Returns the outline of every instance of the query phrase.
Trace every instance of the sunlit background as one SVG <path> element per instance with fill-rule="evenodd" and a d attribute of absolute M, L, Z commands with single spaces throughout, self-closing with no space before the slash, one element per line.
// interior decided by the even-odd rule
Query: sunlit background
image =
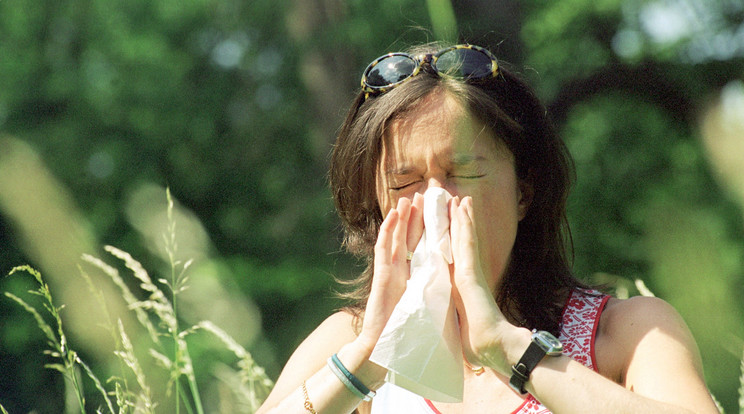
<path fill-rule="evenodd" d="M 380 0 L 67 0 L 0 1 L 0 276 L 25 263 L 41 270 L 58 302 L 72 345 L 104 378 L 119 374 L 97 296 L 102 293 L 107 311 L 127 325 L 135 345 L 145 339 L 112 281 L 80 258 L 87 253 L 118 267 L 119 262 L 102 248 L 110 244 L 134 255 L 156 279 L 171 274 L 162 236 L 168 233 L 166 187 L 173 193 L 178 261 L 194 260 L 187 273 L 190 287 L 180 295 L 179 310 L 184 327 L 209 319 L 233 336 L 274 379 L 298 342 L 342 302 L 334 298 L 335 278 L 348 279 L 360 271 L 359 263 L 341 251 L 339 226 L 325 179 L 331 145 L 367 63 L 381 54 L 426 41 L 468 42 L 490 48 L 503 65 L 522 75 L 538 90 L 575 158 L 578 178 L 569 202 L 577 274 L 588 281 L 612 284 L 620 296 L 637 294 L 633 281 L 640 278 L 652 292 L 673 304 L 686 319 L 700 346 L 708 386 L 727 412 L 738 412 L 744 331 L 744 3 L 740 0 Z M 46 368 L 46 341 L 32 316 L 6 297 L 0 295 L 0 403 L 11 413 L 59 413 L 69 407 L 63 378 Z M 224 366 L 234 363 L 230 356 L 213 351 L 213 338 L 197 334 L 188 338 L 207 412 L 237 412 L 224 388 Z M 22 296 L 34 279 L 16 274 L 0 278 L 0 290 Z M 152 367 L 155 392 L 165 393 L 168 377 Z M 169 402 L 162 401 L 158 412 L 169 412 Z M 101 403 L 91 396 L 91 412 Z M 142 363 L 154 366 L 144 351 Z"/>

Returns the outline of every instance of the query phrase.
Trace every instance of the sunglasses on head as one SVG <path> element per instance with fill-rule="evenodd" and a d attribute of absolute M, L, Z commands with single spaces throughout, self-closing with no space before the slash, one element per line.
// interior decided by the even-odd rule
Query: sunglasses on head
<path fill-rule="evenodd" d="M 415 57 L 405 53 L 390 53 L 373 60 L 364 71 L 361 81 L 362 89 L 365 93 L 365 98 L 372 94 L 378 94 L 386 92 L 418 74 L 425 62 L 440 76 L 452 77 L 464 80 L 474 80 L 495 77 L 498 73 L 498 64 L 496 59 L 489 51 L 484 48 L 472 45 L 455 45 L 431 54 Z"/>

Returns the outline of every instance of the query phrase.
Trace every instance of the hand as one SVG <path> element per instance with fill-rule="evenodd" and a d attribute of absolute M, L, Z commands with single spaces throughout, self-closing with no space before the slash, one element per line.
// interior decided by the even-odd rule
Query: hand
<path fill-rule="evenodd" d="M 407 198 L 399 199 L 396 208 L 389 211 L 380 228 L 374 251 L 374 271 L 369 298 L 366 307 L 361 331 L 358 340 L 371 353 L 395 307 L 399 301 L 405 290 L 407 281 L 410 277 L 410 263 L 406 259 L 408 251 L 413 251 L 420 240 L 423 233 L 423 197 L 417 193 L 412 201 Z"/>
<path fill-rule="evenodd" d="M 511 350 L 506 347 L 522 348 L 520 340 L 530 331 L 512 326 L 506 319 L 497 304 L 491 291 L 479 257 L 478 242 L 474 225 L 472 197 L 465 197 L 461 200 L 457 197 L 453 197 L 449 204 L 450 226 L 454 263 L 451 269 L 454 300 L 460 324 L 461 340 L 465 356 L 471 364 L 490 367 L 507 376 L 510 372 L 511 361 L 507 355 Z"/>

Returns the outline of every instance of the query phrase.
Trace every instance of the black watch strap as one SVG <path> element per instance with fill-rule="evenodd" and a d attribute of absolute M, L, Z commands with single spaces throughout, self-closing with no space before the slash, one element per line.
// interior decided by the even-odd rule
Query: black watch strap
<path fill-rule="evenodd" d="M 531 341 L 529 346 L 516 365 L 512 366 L 512 375 L 510 378 L 509 383 L 512 388 L 522 394 L 527 392 L 524 387 L 529 378 L 531 373 L 540 361 L 544 358 L 547 353 L 545 349 L 541 348 L 536 342 Z"/>

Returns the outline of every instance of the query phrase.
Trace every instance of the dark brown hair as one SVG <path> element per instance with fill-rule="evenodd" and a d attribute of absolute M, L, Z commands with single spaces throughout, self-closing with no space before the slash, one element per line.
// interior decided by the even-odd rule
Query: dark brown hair
<path fill-rule="evenodd" d="M 439 76 L 425 66 L 421 73 L 384 94 L 367 98 L 361 92 L 356 98 L 338 136 L 332 155 L 329 178 L 334 199 L 345 233 L 344 244 L 348 251 L 367 260 L 367 269 L 351 283 L 355 289 L 343 295 L 353 301 L 349 309 L 357 314 L 364 309 L 371 285 L 373 248 L 383 219 L 377 200 L 376 179 L 386 126 L 393 120 L 402 118 L 432 93 L 446 93 L 458 100 L 469 113 L 491 129 L 495 136 L 503 142 L 514 155 L 517 177 L 533 186 L 534 196 L 526 216 L 520 221 L 510 263 L 498 292 L 494 292 L 500 308 L 526 327 L 548 330 L 557 335 L 566 294 L 572 288 L 587 287 L 572 276 L 569 257 L 570 235 L 565 212 L 567 195 L 573 176 L 573 164 L 564 144 L 557 136 L 544 107 L 527 84 L 501 67 L 497 77 L 470 83 Z"/>

